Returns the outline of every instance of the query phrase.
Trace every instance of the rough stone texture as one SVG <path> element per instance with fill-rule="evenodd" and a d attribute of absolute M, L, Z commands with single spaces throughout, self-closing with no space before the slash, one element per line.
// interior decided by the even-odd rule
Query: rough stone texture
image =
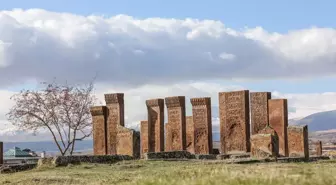
<path fill-rule="evenodd" d="M 95 107 L 91 107 L 90 110 L 92 116 L 93 122 L 93 151 L 94 155 L 105 155 L 107 154 L 107 150 L 106 129 L 106 116 L 107 110 L 105 106 L 93 106 Z"/>
<path fill-rule="evenodd" d="M 148 121 L 149 131 L 148 129 L 149 135 L 149 152 L 157 152 L 164 151 L 164 99 L 150 99 L 152 100 L 147 100 L 146 103 L 148 114 Z"/>
<path fill-rule="evenodd" d="M 219 160 L 229 159 L 230 157 L 230 155 L 228 154 L 219 154 L 219 156 L 218 154 L 216 158 Z"/>
<path fill-rule="evenodd" d="M 135 158 L 139 158 L 140 156 L 140 133 L 132 129 L 129 129 L 125 127 L 118 125 L 117 130 L 118 128 L 117 137 L 117 154 L 120 155 L 127 155 L 131 156 Z"/>
<path fill-rule="evenodd" d="M 116 155 L 92 156 L 82 155 L 80 156 L 58 156 L 53 158 L 52 160 L 52 164 L 57 167 L 60 166 L 66 166 L 69 164 L 91 163 L 95 163 L 106 164 L 114 163 L 119 161 L 128 160 L 133 160 L 134 158 L 130 156 L 126 155 Z"/>
<path fill-rule="evenodd" d="M 202 160 L 213 160 L 217 159 L 217 155 L 211 154 L 196 154 L 195 157 L 195 159 Z"/>
<path fill-rule="evenodd" d="M 315 145 L 316 149 L 315 147 L 316 153 L 317 156 L 322 156 L 322 142 L 321 141 L 317 141 Z"/>
<path fill-rule="evenodd" d="M 152 159 L 163 159 L 161 160 L 168 159 L 193 159 L 195 156 L 190 153 L 191 152 L 185 151 L 172 151 L 168 152 L 155 152 L 145 153 L 145 159 L 149 160 Z"/>
<path fill-rule="evenodd" d="M 205 97 L 201 98 L 191 98 L 190 101 L 192 105 L 192 109 L 194 128 L 194 150 L 195 154 L 211 154 L 212 152 L 213 145 L 212 138 L 212 127 L 211 106 L 211 98 L 209 97 Z"/>
<path fill-rule="evenodd" d="M 0 142 L 0 165 L 4 163 L 3 159 L 3 155 L 4 151 L 3 150 L 3 142 Z"/>
<path fill-rule="evenodd" d="M 287 133 L 288 119 L 288 110 L 287 99 L 270 99 L 268 104 L 269 108 L 269 125 L 274 129 L 278 136 L 279 140 L 279 155 L 282 156 L 288 156 L 288 137 Z"/>
<path fill-rule="evenodd" d="M 1 174 L 12 173 L 24 171 L 33 169 L 38 165 L 34 164 L 17 164 L 19 165 L 3 166 L 0 168 L 0 172 Z"/>
<path fill-rule="evenodd" d="M 144 157 L 144 153 L 147 153 L 149 148 L 149 140 L 148 129 L 149 131 L 148 125 L 148 121 L 141 121 L 140 126 L 140 135 L 141 133 L 140 138 L 141 142 L 140 146 L 141 145 L 140 149 L 141 147 L 141 157 Z"/>
<path fill-rule="evenodd" d="M 278 146 L 277 140 L 277 136 L 272 134 L 256 134 L 251 136 L 251 156 L 257 158 L 263 158 L 276 157 L 278 156 L 277 152 Z"/>
<path fill-rule="evenodd" d="M 309 156 L 309 152 L 308 133 L 308 129 L 307 125 L 303 126 L 288 126 L 287 130 L 288 136 L 288 145 L 289 157 L 304 157 L 308 158 Z"/>
<path fill-rule="evenodd" d="M 192 116 L 187 116 L 186 119 L 186 150 L 191 153 L 193 154 L 195 153 L 194 148 L 194 125 Z"/>
<path fill-rule="evenodd" d="M 248 152 L 249 153 L 244 153 L 234 154 L 230 154 L 230 159 L 237 159 L 246 158 L 250 158 L 251 156 L 252 155 Z"/>
<path fill-rule="evenodd" d="M 105 94 L 105 100 L 108 114 L 107 115 L 107 144 L 107 154 L 112 155 L 113 155 L 117 154 L 117 150 L 116 146 L 117 142 L 117 125 L 125 126 L 124 125 L 124 94 L 122 93 L 115 93 L 111 94 Z"/>
<path fill-rule="evenodd" d="M 176 96 L 172 97 L 167 97 L 165 98 L 165 102 L 167 107 L 168 117 L 168 122 L 166 125 L 167 131 L 166 129 L 166 134 L 165 151 L 172 151 L 185 150 L 186 148 L 186 128 L 185 107 L 185 96 Z"/>
<path fill-rule="evenodd" d="M 257 134 L 258 134 L 260 130 L 264 129 L 268 124 L 268 100 L 271 99 L 271 92 L 252 92 L 250 93 L 251 119 L 251 129 L 252 135 Z"/>
<path fill-rule="evenodd" d="M 250 151 L 250 135 L 249 112 L 249 90 L 241 90 L 243 91 L 221 92 L 219 94 L 219 102 L 220 124 L 220 135 L 221 149 L 221 153 L 225 153 L 248 152 Z"/>

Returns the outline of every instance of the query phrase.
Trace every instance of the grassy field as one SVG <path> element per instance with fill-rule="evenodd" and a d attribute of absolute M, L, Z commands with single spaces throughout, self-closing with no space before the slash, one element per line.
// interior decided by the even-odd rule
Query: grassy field
<path fill-rule="evenodd" d="M 192 162 L 192 161 L 179 162 L 175 161 L 164 162 L 160 161 L 126 161 L 110 165 L 92 164 L 84 164 L 76 166 L 72 165 L 65 167 L 45 167 L 28 171 L 11 174 L 0 174 L 0 184 L 22 184 L 26 185 L 49 184 L 59 184 L 63 185 L 68 184 L 119 184 L 123 185 L 132 184 L 145 184 L 149 185 L 164 184 L 192 185 L 211 184 L 217 184 L 236 185 L 240 184 L 267 185 L 302 185 L 332 185 L 336 184 L 336 161 L 326 161 L 315 163 L 299 163 L 277 164 L 275 163 L 230 165 L 226 164 L 207 161 Z"/>

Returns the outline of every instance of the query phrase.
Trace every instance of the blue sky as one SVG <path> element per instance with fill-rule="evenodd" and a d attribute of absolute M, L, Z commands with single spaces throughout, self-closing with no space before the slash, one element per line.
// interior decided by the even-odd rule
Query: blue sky
<path fill-rule="evenodd" d="M 232 28 L 239 29 L 245 26 L 252 27 L 261 26 L 267 30 L 283 33 L 295 29 L 309 28 L 310 26 L 329 27 L 335 27 L 336 23 L 333 19 L 336 15 L 334 9 L 336 2 L 332 0 L 322 0 L 318 1 L 312 0 L 297 0 L 293 1 L 289 0 L 276 1 L 260 0 L 248 1 L 250 0 L 208 0 L 204 1 L 186 0 L 181 1 L 177 0 L 143 0 L 139 1 L 135 0 L 97 0 L 93 1 L 75 0 L 55 0 L 51 1 L 39 0 L 11 0 L 1 2 L 0 8 L 10 10 L 14 8 L 21 8 L 25 9 L 32 8 L 40 8 L 52 11 L 63 12 L 70 12 L 83 15 L 98 14 L 103 14 L 109 16 L 119 14 L 125 14 L 142 18 L 152 17 L 173 18 L 184 18 L 189 17 L 201 19 L 211 19 L 220 20 Z"/>

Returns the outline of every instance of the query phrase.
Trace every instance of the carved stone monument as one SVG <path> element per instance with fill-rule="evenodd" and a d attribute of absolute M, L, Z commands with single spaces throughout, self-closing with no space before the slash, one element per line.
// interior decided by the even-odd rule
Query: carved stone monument
<path fill-rule="evenodd" d="M 106 137 L 106 116 L 107 110 L 105 106 L 93 106 L 95 107 L 91 107 L 90 110 L 92 116 L 93 122 L 93 151 L 94 155 L 106 155 L 107 153 L 107 147 L 106 142 L 107 144 Z"/>
<path fill-rule="evenodd" d="M 149 135 L 149 152 L 157 152 L 164 151 L 164 99 L 150 99 L 152 100 L 147 100 L 146 103 L 148 114 L 148 121 L 149 131 L 148 129 Z"/>
<path fill-rule="evenodd" d="M 165 146 L 166 144 L 165 150 L 168 151 L 172 151 L 185 150 L 186 148 L 186 129 L 185 108 L 185 96 L 176 96 L 172 97 L 167 97 L 166 96 L 165 101 L 167 108 L 168 118 L 168 122 L 165 127 L 166 127 L 166 141 Z"/>
<path fill-rule="evenodd" d="M 268 108 L 269 116 L 269 125 L 274 129 L 278 136 L 279 140 L 279 155 L 288 157 L 288 137 L 287 133 L 288 119 L 288 110 L 287 99 L 270 99 L 268 102 L 269 110 Z"/>
<path fill-rule="evenodd" d="M 3 157 L 3 151 L 4 153 L 3 148 L 3 142 L 0 142 L 0 165 L 3 164 L 4 164 Z"/>
<path fill-rule="evenodd" d="M 194 148 L 194 128 L 193 117 L 191 116 L 187 116 L 186 119 L 186 147 L 187 151 L 191 153 L 195 153 Z"/>
<path fill-rule="evenodd" d="M 209 97 L 205 97 L 203 98 L 191 98 L 190 101 L 192 105 L 192 109 L 194 128 L 194 150 L 195 154 L 211 154 L 213 149 L 212 142 L 212 127 L 211 106 L 211 98 Z"/>
<path fill-rule="evenodd" d="M 256 158 L 260 158 L 277 157 L 278 155 L 278 147 L 277 136 L 272 134 L 256 134 L 251 136 L 251 156 Z"/>
<path fill-rule="evenodd" d="M 119 125 L 124 126 L 124 94 L 122 93 L 114 93 L 112 94 L 105 94 L 105 100 L 108 111 L 107 118 L 107 154 L 109 155 L 113 155 L 117 154 L 117 146 L 116 148 L 117 140 L 117 126 Z"/>
<path fill-rule="evenodd" d="M 223 92 L 219 92 L 219 103 L 220 125 L 220 135 L 221 149 L 221 153 L 227 154 L 234 153 L 241 153 L 250 152 L 250 140 L 249 107 L 249 90 L 243 90 L 241 91 Z"/>
<path fill-rule="evenodd" d="M 139 158 L 140 156 L 140 133 L 132 129 L 129 129 L 125 127 L 118 125 L 117 126 L 117 131 L 118 129 L 117 136 L 117 143 L 116 141 L 117 153 L 119 155 L 127 155 L 132 156 L 135 158 Z"/>
<path fill-rule="evenodd" d="M 148 121 L 141 121 L 140 124 L 140 131 L 141 137 L 140 135 L 141 145 L 141 157 L 145 156 L 144 155 L 145 152 L 146 154 L 149 150 L 149 141 L 150 141 L 148 132 L 149 128 L 148 125 Z"/>
<path fill-rule="evenodd" d="M 252 92 L 250 93 L 251 119 L 251 123 L 252 135 L 260 133 L 258 132 L 268 125 L 268 100 L 271 99 L 271 92 Z"/>
<path fill-rule="evenodd" d="M 317 141 L 316 144 L 315 148 L 316 146 L 315 151 L 316 149 L 316 155 L 318 156 L 322 156 L 323 152 L 322 154 L 322 142 L 321 141 Z"/>
<path fill-rule="evenodd" d="M 308 133 L 308 129 L 307 125 L 303 126 L 288 126 L 287 130 L 288 136 L 288 143 L 289 157 L 302 157 L 309 158 L 309 152 Z"/>

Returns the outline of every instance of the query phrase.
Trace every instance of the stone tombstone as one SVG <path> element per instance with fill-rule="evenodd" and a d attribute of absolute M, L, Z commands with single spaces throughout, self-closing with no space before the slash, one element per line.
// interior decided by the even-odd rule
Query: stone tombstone
<path fill-rule="evenodd" d="M 260 158 L 277 157 L 278 155 L 278 143 L 277 136 L 273 134 L 256 134 L 251 136 L 251 156 L 256 158 Z"/>
<path fill-rule="evenodd" d="M 288 136 L 288 147 L 289 157 L 302 157 L 309 158 L 309 151 L 308 132 L 308 126 L 306 125 L 302 126 L 288 126 L 287 130 Z"/>
<path fill-rule="evenodd" d="M 91 107 L 90 110 L 92 116 L 93 124 L 93 151 L 94 155 L 105 155 L 107 154 L 106 135 L 106 115 L 107 111 L 106 106 L 93 106 L 95 107 Z"/>
<path fill-rule="evenodd" d="M 164 99 L 152 99 L 150 100 L 146 100 L 146 104 L 148 113 L 149 139 L 149 152 L 157 152 L 164 151 Z"/>
<path fill-rule="evenodd" d="M 124 126 L 124 94 L 122 93 L 115 93 L 111 94 L 105 94 L 105 100 L 107 108 L 107 113 L 108 111 L 107 118 L 107 154 L 110 155 L 116 155 L 117 153 L 116 147 L 117 137 L 117 126 L 119 125 Z"/>
<path fill-rule="evenodd" d="M 185 107 L 185 96 L 175 96 L 173 97 L 167 97 L 166 96 L 165 101 L 167 108 L 168 118 L 168 122 L 166 125 L 167 130 L 166 135 L 166 143 L 165 141 L 166 148 L 165 146 L 166 151 L 178 151 L 185 150 L 186 148 L 186 128 Z"/>
<path fill-rule="evenodd" d="M 242 91 L 223 92 L 219 92 L 219 104 L 220 126 L 220 148 L 222 154 L 241 153 L 250 152 L 250 139 L 249 108 L 249 90 L 240 90 Z"/>
<path fill-rule="evenodd" d="M 260 133 L 258 132 L 267 126 L 265 125 L 268 125 L 268 100 L 271 99 L 271 92 L 251 92 L 250 95 L 251 116 L 251 130 L 252 135 Z"/>
<path fill-rule="evenodd" d="M 186 116 L 186 150 L 191 153 L 195 153 L 194 148 L 194 128 L 193 117 L 191 116 Z"/>
<path fill-rule="evenodd" d="M 3 155 L 4 151 L 3 150 L 3 142 L 0 142 L 0 165 L 3 164 L 4 164 Z"/>
<path fill-rule="evenodd" d="M 127 155 L 131 156 L 135 158 L 139 158 L 140 156 L 140 133 L 132 129 L 129 129 L 120 125 L 117 125 L 117 131 L 118 129 L 117 136 L 116 148 L 117 150 L 117 155 Z"/>
<path fill-rule="evenodd" d="M 204 97 L 202 98 L 191 98 L 190 101 L 192 105 L 192 109 L 194 128 L 194 148 L 195 154 L 211 154 L 213 149 L 212 142 L 212 126 L 211 105 L 211 98 L 209 97 Z"/>
<path fill-rule="evenodd" d="M 316 149 L 315 147 L 316 155 L 318 156 L 322 156 L 323 152 L 322 154 L 322 142 L 321 141 L 317 141 L 315 145 Z"/>
<path fill-rule="evenodd" d="M 278 136 L 279 140 L 279 155 L 283 157 L 283 156 L 288 157 L 288 137 L 287 133 L 288 119 L 288 110 L 287 99 L 270 99 L 268 102 L 268 106 L 269 106 L 268 110 L 269 114 L 269 125 L 274 129 Z"/>
<path fill-rule="evenodd" d="M 141 121 L 140 124 L 140 137 L 141 145 L 140 143 L 141 147 L 140 145 L 141 150 L 141 154 L 142 158 L 144 156 L 143 154 L 148 152 L 149 148 L 149 136 L 148 132 L 149 128 L 148 125 L 148 121 Z"/>

